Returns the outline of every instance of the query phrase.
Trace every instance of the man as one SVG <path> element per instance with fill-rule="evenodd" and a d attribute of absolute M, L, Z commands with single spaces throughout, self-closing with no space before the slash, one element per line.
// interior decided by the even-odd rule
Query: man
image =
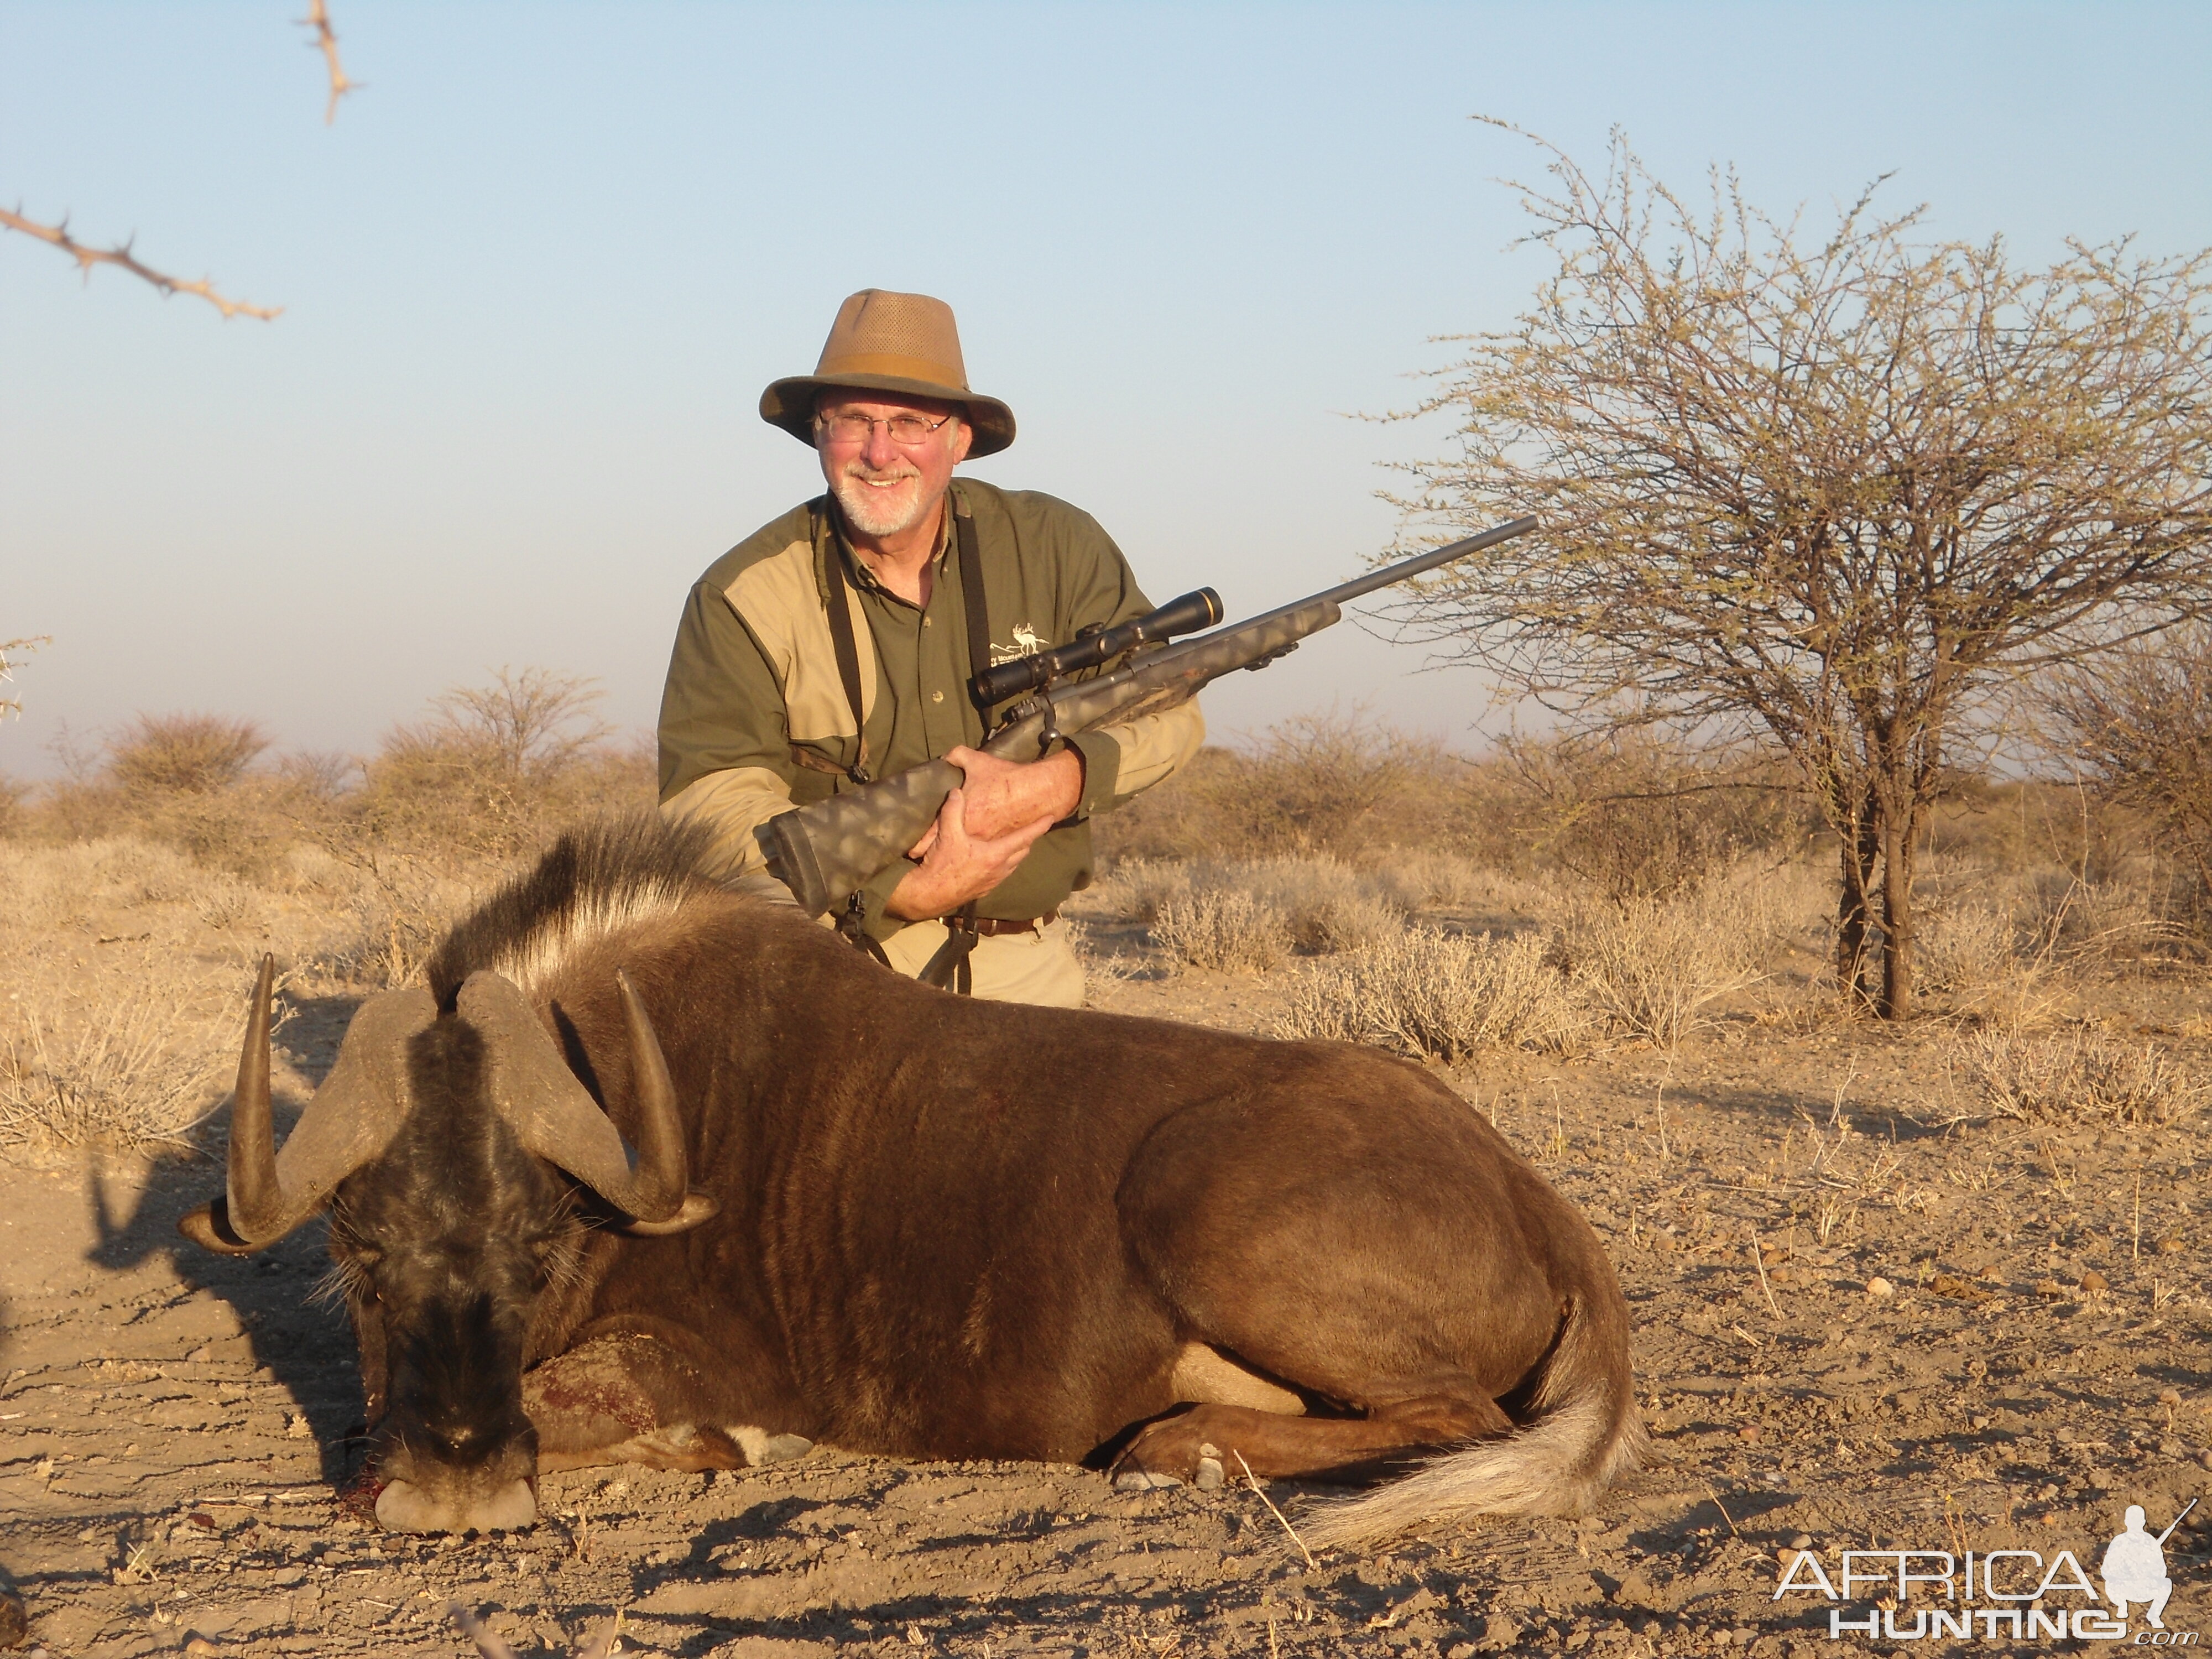
<path fill-rule="evenodd" d="M 776 380 L 762 394 L 762 418 L 815 447 L 830 493 L 784 514 L 715 562 L 691 592 L 678 632 L 659 719 L 660 803 L 667 818 L 710 830 L 717 874 L 733 882 L 763 871 L 754 829 L 775 815 L 941 756 L 964 773 L 921 842 L 861 890 L 837 924 L 902 972 L 1002 1000 L 1079 1006 L 1084 986 L 1058 908 L 1093 872 L 1088 818 L 1165 778 L 1197 750 L 1204 730 L 1195 703 L 1068 739 L 1036 760 L 1006 763 L 977 750 L 988 729 L 966 687 L 977 667 L 1069 641 L 1086 625 L 1115 625 L 1151 610 L 1115 544 L 1089 516 L 1054 498 L 952 477 L 958 464 L 1011 445 L 1015 422 L 1006 404 L 970 392 L 951 308 L 927 296 L 866 289 L 843 302 L 813 374 Z"/>

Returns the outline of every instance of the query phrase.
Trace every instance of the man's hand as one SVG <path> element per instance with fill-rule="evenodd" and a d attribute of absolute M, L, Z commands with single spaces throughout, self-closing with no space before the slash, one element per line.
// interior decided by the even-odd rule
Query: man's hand
<path fill-rule="evenodd" d="M 904 876 L 889 897 L 885 908 L 890 915 L 908 921 L 939 918 L 993 890 L 1018 867 L 1030 848 L 1066 812 L 1048 813 L 988 839 L 971 834 L 969 826 L 975 816 L 962 788 L 949 793 L 933 825 L 916 848 L 922 864 Z M 954 750 L 947 758 L 967 754 L 979 759 L 973 750 Z"/>
<path fill-rule="evenodd" d="M 1042 816 L 1048 825 L 1069 817 L 1080 802 L 1085 775 L 1079 753 L 1070 748 L 1034 763 L 1008 762 L 961 744 L 948 750 L 944 758 L 963 772 L 964 827 L 968 836 L 989 841 L 1027 827 Z M 909 857 L 924 858 L 939 834 L 939 824 L 934 823 L 908 852 Z"/>

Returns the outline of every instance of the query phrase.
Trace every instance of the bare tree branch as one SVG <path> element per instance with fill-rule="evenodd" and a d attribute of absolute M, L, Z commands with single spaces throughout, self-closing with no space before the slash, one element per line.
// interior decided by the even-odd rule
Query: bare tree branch
<path fill-rule="evenodd" d="M 0 642 L 0 684 L 11 683 L 14 663 L 10 659 L 10 653 L 17 661 L 42 645 L 51 643 L 51 636 L 30 636 Z M 21 711 L 21 699 L 11 696 L 0 696 L 0 720 L 12 714 L 20 717 Z"/>
<path fill-rule="evenodd" d="M 309 15 L 299 21 L 300 26 L 315 30 L 315 39 L 308 43 L 310 48 L 320 51 L 327 64 L 330 88 L 325 118 L 326 125 L 333 124 L 339 99 L 365 84 L 350 81 L 343 69 L 338 52 L 337 37 L 328 15 L 325 0 L 310 0 Z"/>
<path fill-rule="evenodd" d="M 135 258 L 129 242 L 107 250 L 91 248 L 69 235 L 65 220 L 60 226 L 44 226 L 14 212 L 0 209 L 0 227 L 28 234 L 55 246 L 76 260 L 88 279 L 94 264 L 110 264 L 141 278 L 167 295 L 179 293 L 198 296 L 215 306 L 226 319 L 239 314 L 271 321 L 282 313 L 283 307 L 264 308 L 223 296 L 215 289 L 210 278 L 191 283 L 173 277 L 143 264 Z"/>

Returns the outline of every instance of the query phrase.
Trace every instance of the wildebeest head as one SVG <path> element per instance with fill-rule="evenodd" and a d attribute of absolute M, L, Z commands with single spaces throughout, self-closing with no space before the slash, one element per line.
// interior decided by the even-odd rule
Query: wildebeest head
<path fill-rule="evenodd" d="M 567 1064 L 522 991 L 489 970 L 469 975 L 448 1011 L 426 989 L 392 991 L 369 999 L 349 1025 L 335 1064 L 280 1151 L 274 1143 L 270 1092 L 270 1014 L 274 961 L 264 958 L 245 1042 L 232 1117 L 226 1196 L 184 1217 L 185 1236 L 218 1253 L 246 1254 L 276 1243 L 327 1205 L 332 1209 L 331 1252 L 359 1340 L 381 1522 L 401 1531 L 455 1531 L 527 1526 L 535 1519 L 536 1436 L 522 1407 L 521 1376 L 532 1312 L 577 1261 L 586 1226 L 577 1182 L 599 1196 L 631 1232 L 677 1232 L 714 1214 L 713 1200 L 688 1191 L 682 1120 L 667 1066 L 642 1005 L 626 975 L 617 975 L 626 1017 L 639 1133 L 635 1153 Z"/>

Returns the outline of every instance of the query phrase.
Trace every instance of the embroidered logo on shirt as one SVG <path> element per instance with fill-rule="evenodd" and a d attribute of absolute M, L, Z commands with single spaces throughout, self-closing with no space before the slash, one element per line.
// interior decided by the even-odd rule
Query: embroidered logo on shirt
<path fill-rule="evenodd" d="M 990 645 L 991 661 L 994 665 L 1017 658 L 1031 654 L 1046 648 L 1044 641 L 1028 623 L 1017 623 L 1012 629 L 1014 645 L 1009 648 L 994 642 Z"/>

